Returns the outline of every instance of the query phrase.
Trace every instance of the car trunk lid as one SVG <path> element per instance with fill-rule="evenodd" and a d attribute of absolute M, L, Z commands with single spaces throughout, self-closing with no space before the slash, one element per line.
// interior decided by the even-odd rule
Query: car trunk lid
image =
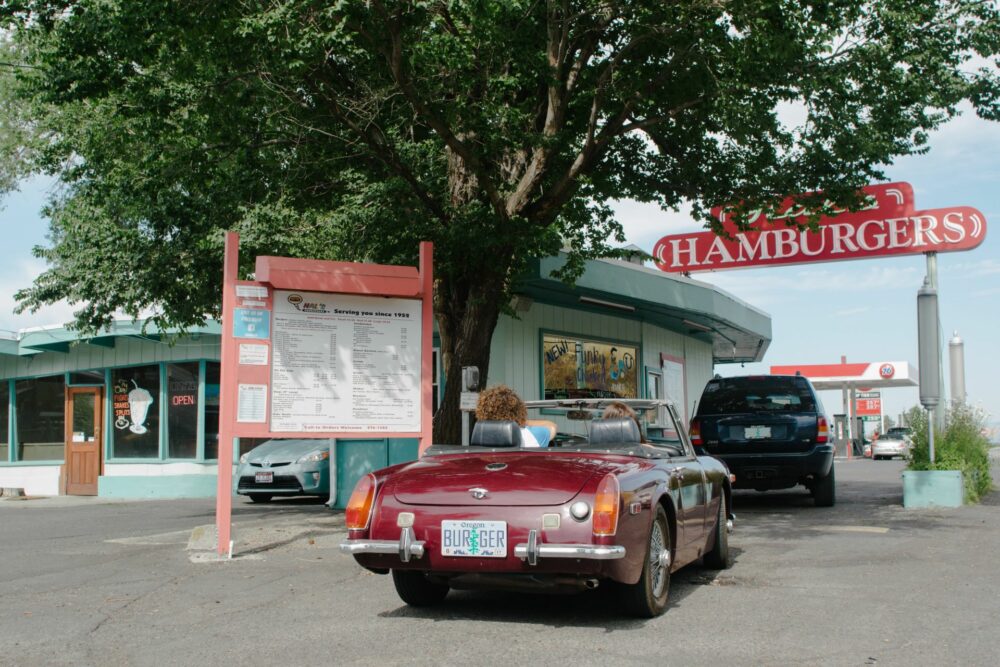
<path fill-rule="evenodd" d="M 427 457 L 394 474 L 390 491 L 399 502 L 412 505 L 491 506 L 546 506 L 563 504 L 575 497 L 593 476 L 616 469 L 616 465 L 600 457 L 545 453 L 495 453 Z"/>

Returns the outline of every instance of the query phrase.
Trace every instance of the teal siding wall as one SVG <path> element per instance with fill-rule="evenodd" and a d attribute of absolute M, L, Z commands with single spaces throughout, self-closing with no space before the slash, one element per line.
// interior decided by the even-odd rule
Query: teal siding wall
<path fill-rule="evenodd" d="M 492 342 L 488 385 L 504 383 L 515 389 L 524 400 L 541 400 L 541 331 L 572 333 L 595 338 L 640 344 L 643 326 L 637 321 L 624 319 L 617 315 L 603 315 L 554 306 L 534 303 L 527 312 L 519 313 L 520 319 L 502 316 L 495 331 Z"/>
<path fill-rule="evenodd" d="M 335 446 L 335 486 L 331 494 L 331 505 L 342 510 L 346 505 L 357 482 L 362 476 L 378 469 L 399 463 L 415 460 L 418 455 L 419 441 L 415 438 L 387 439 L 337 439 Z"/>

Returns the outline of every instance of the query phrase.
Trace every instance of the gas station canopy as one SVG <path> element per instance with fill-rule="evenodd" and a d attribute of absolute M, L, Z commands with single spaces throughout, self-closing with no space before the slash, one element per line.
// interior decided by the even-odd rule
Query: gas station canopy
<path fill-rule="evenodd" d="M 893 387 L 905 387 L 918 386 L 918 377 L 916 368 L 907 361 L 890 361 L 886 362 L 871 362 L 801 365 L 785 365 L 771 366 L 770 371 L 771 375 L 792 375 L 799 374 L 809 379 L 817 390 L 831 390 L 849 388 L 863 390 Z"/>

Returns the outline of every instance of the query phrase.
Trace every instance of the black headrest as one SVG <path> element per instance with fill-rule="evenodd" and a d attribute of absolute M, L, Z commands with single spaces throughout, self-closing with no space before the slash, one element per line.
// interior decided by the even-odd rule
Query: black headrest
<path fill-rule="evenodd" d="M 619 419 L 601 419 L 590 421 L 590 429 L 589 444 L 594 445 L 629 443 L 639 443 L 641 439 L 639 429 L 634 420 L 630 418 L 623 418 Z"/>
<path fill-rule="evenodd" d="M 472 432 L 470 441 L 472 445 L 494 447 L 518 447 L 522 446 L 521 428 L 516 421 L 500 421 L 482 420 L 476 422 Z"/>

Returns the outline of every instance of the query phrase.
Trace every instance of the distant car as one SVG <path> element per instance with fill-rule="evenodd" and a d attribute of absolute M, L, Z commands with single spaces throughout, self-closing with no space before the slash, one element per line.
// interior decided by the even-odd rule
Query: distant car
<path fill-rule="evenodd" d="M 910 444 L 902 432 L 894 432 L 890 431 L 879 436 L 877 440 L 872 444 L 872 460 L 891 459 L 895 457 L 905 457 L 909 452 L 910 448 Z"/>
<path fill-rule="evenodd" d="M 289 440 L 268 440 L 241 456 L 237 473 L 237 494 L 248 495 L 253 502 L 267 502 L 275 496 L 287 496 L 308 495 L 328 497 L 330 488 L 329 441 L 321 439 L 293 439 Z"/>
<path fill-rule="evenodd" d="M 810 382 L 803 376 L 763 375 L 711 379 L 706 385 L 691 423 L 690 436 L 696 448 L 723 461 L 735 476 L 734 488 L 749 488 L 761 491 L 791 488 L 799 484 L 809 489 L 817 506 L 826 507 L 835 505 L 834 445 L 830 438 L 829 423 L 820 400 Z"/>
<path fill-rule="evenodd" d="M 643 444 L 638 424 L 632 419 L 599 419 L 606 399 L 531 401 L 527 407 L 566 412 L 566 418 L 588 423 L 587 434 L 559 434 L 548 447 L 523 447 L 517 422 L 481 421 L 474 426 L 470 446 L 434 445 L 418 460 L 378 470 L 361 478 L 344 512 L 349 535 L 340 548 L 372 573 L 391 574 L 398 596 L 410 606 L 426 606 L 442 602 L 451 588 L 507 589 L 517 591 L 574 592 L 607 585 L 617 589 L 623 609 L 642 618 L 660 615 L 667 606 L 670 574 L 700 558 L 708 568 L 729 568 L 730 476 L 723 464 L 712 457 L 697 456 L 672 407 L 657 401 L 628 401 L 635 410 L 662 410 L 656 441 Z"/>
<path fill-rule="evenodd" d="M 894 435 L 899 435 L 905 440 L 912 445 L 912 429 L 909 427 L 892 427 L 887 430 L 885 434 Z"/>

